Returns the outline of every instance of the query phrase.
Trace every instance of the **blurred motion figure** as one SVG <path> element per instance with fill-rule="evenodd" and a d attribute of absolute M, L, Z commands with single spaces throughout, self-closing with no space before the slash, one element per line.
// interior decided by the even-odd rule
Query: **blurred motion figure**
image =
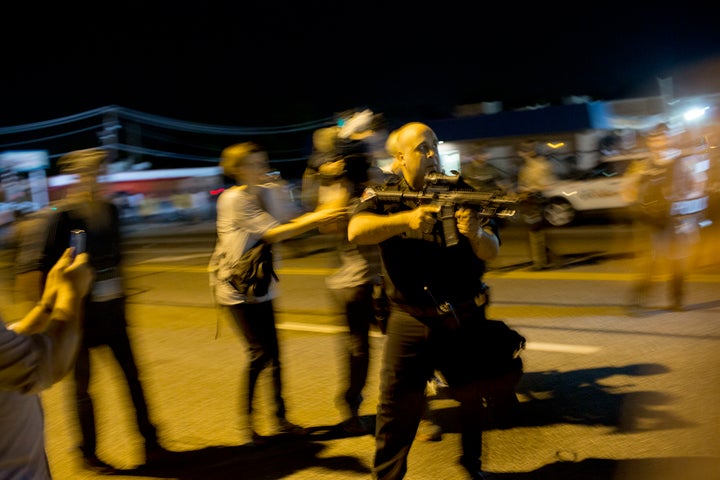
<path fill-rule="evenodd" d="M 242 372 L 240 403 L 240 431 L 243 445 L 260 446 L 266 444 L 268 439 L 257 432 L 257 426 L 253 420 L 256 384 L 261 373 L 268 368 L 272 381 L 272 394 L 275 434 L 304 434 L 305 430 L 287 419 L 283 389 L 280 351 L 276 327 L 273 300 L 278 294 L 274 279 L 267 294 L 258 297 L 240 292 L 231 283 L 233 268 L 238 262 L 241 256 L 259 241 L 274 244 L 317 228 L 325 222 L 335 221 L 345 215 L 345 208 L 332 208 L 306 213 L 283 223 L 271 215 L 269 206 L 264 203 L 263 185 L 267 183 L 270 170 L 267 152 L 251 141 L 232 145 L 222 151 L 220 164 L 225 175 L 235 181 L 235 185 L 221 193 L 217 201 L 216 244 L 209 263 L 210 284 L 216 304 L 232 318 L 234 327 L 245 343 L 247 363 Z"/>
<path fill-rule="evenodd" d="M 376 245 L 359 245 L 349 242 L 347 236 L 348 215 L 336 222 L 321 227 L 319 232 L 335 235 L 339 267 L 337 271 L 326 278 L 326 285 L 332 299 L 343 312 L 348 328 L 348 333 L 344 339 L 343 362 L 344 380 L 338 402 L 344 417 L 341 427 L 349 434 L 364 434 L 372 432 L 371 427 L 363 422 L 359 414 L 368 373 L 370 357 L 369 331 L 376 322 L 373 293 L 381 285 L 379 252 Z M 366 141 L 369 137 L 376 134 L 378 119 L 368 110 L 362 110 L 349 119 L 345 126 L 350 124 L 352 128 L 332 128 L 324 130 L 335 137 L 325 138 L 330 144 L 322 157 L 310 158 L 316 164 L 308 167 L 317 170 L 317 190 L 318 209 L 344 207 L 351 210 L 356 205 L 363 190 L 370 182 L 370 171 L 373 167 L 373 159 Z M 363 116 L 359 122 L 352 120 L 359 115 Z"/>
<path fill-rule="evenodd" d="M 517 192 L 534 194 L 541 198 L 543 190 L 558 180 L 552 169 L 552 165 L 547 158 L 536 151 L 536 145 L 534 141 L 528 141 L 521 144 L 517 154 L 523 161 L 518 173 Z M 530 251 L 534 269 L 539 270 L 546 268 L 549 263 L 549 254 L 544 228 L 543 208 L 529 210 L 525 216 L 528 227 Z"/>
<path fill-rule="evenodd" d="M 637 275 L 630 302 L 630 314 L 642 313 L 647 306 L 653 278 L 661 265 L 666 264 L 670 272 L 669 295 L 671 300 L 670 309 L 683 310 L 685 297 L 685 280 L 690 268 L 695 248 L 700 240 L 700 223 L 705 217 L 708 204 L 707 179 L 707 156 L 701 147 L 680 148 L 682 139 L 679 134 L 670 130 L 667 125 L 661 124 L 649 132 L 646 139 L 649 157 L 637 160 L 631 164 L 625 176 L 627 182 L 623 189 L 624 199 L 634 203 L 634 228 L 636 237 Z"/>
<path fill-rule="evenodd" d="M 74 364 L 81 335 L 81 303 L 91 284 L 93 272 L 88 263 L 87 254 L 80 254 L 73 258 L 71 249 L 66 249 L 48 273 L 44 287 L 40 294 L 40 301 L 19 321 L 7 327 L 4 322 L 0 322 L 0 428 L 0 479 L 23 479 L 50 480 L 51 474 L 45 450 L 44 419 L 39 393 L 64 378 Z"/>
<path fill-rule="evenodd" d="M 115 469 L 97 456 L 97 437 L 94 406 L 90 391 L 91 371 L 90 352 L 100 346 L 108 346 L 124 375 L 133 405 L 138 429 L 145 441 L 144 449 L 146 463 L 158 462 L 168 453 L 159 443 L 156 426 L 151 421 L 145 396 L 127 329 L 126 300 L 121 269 L 121 246 L 119 212 L 116 205 L 101 196 L 98 180 L 107 153 L 100 149 L 88 149 L 71 152 L 58 161 L 61 173 L 77 175 L 77 181 L 69 186 L 63 199 L 31 216 L 28 224 L 23 227 L 17 257 L 17 290 L 31 301 L 38 298 L 50 267 L 67 247 L 71 229 L 81 229 L 87 232 L 87 251 L 90 263 L 96 273 L 90 292 L 83 300 L 83 333 L 74 373 L 76 407 L 80 426 L 81 441 L 80 448 L 85 467 L 103 473 L 112 473 Z"/>

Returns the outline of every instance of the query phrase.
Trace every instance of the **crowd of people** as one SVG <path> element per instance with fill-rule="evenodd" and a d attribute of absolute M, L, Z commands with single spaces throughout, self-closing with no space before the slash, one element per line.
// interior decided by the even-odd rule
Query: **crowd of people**
<path fill-rule="evenodd" d="M 216 304 L 233 326 L 244 349 L 246 363 L 241 367 L 237 422 L 241 445 L 261 449 L 270 440 L 256 431 L 258 411 L 268 407 L 276 435 L 304 436 L 308 429 L 290 420 L 283 392 L 282 353 L 275 320 L 276 279 L 269 278 L 269 289 L 258 294 L 239 290 L 233 279 L 243 254 L 259 243 L 272 245 L 314 230 L 335 235 L 338 270 L 326 279 L 327 292 L 342 313 L 347 329 L 340 363 L 344 372 L 337 394 L 337 405 L 343 417 L 341 427 L 347 435 L 374 435 L 375 443 L 371 477 L 379 480 L 402 479 L 407 475 L 409 453 L 424 421 L 440 432 L 428 403 L 429 388 L 441 383 L 458 403 L 462 427 L 460 464 L 472 479 L 489 478 L 482 468 L 483 432 L 491 421 L 510 422 L 518 404 L 515 388 L 523 373 L 524 337 L 504 323 L 487 317 L 489 293 L 483 278 L 489 262 L 500 253 L 501 231 L 494 218 L 481 217 L 472 208 L 460 207 L 454 213 L 455 231 L 450 233 L 438 219 L 439 205 L 404 202 L 377 195 L 377 191 L 414 192 L 424 190 L 427 174 L 441 172 L 437 135 L 427 124 L 411 121 L 388 133 L 382 116 L 359 110 L 342 125 L 320 129 L 313 134 L 313 150 L 303 180 L 303 213 L 288 219 L 277 216 L 267 191 L 269 155 L 261 145 L 247 141 L 226 147 L 219 162 L 225 176 L 235 183 L 217 198 L 216 242 L 209 264 L 209 285 Z M 79 452 L 86 468 L 109 475 L 115 468 L 98 457 L 94 402 L 89 390 L 91 353 L 99 346 L 109 346 L 124 376 L 135 411 L 136 428 L 143 437 L 146 463 L 159 463 L 171 453 L 163 447 L 148 407 L 127 328 L 118 207 L 100 195 L 97 182 L 106 154 L 101 148 L 73 152 L 59 161 L 61 171 L 78 175 L 78 181 L 64 199 L 28 218 L 22 225 L 16 267 L 18 291 L 36 305 L 19 321 L 0 330 L 0 478 L 51 478 L 44 446 L 44 427 L 39 393 L 72 371 L 74 401 L 80 433 Z M 672 260 L 672 306 L 682 309 L 687 252 L 697 238 L 698 204 L 705 187 L 696 184 L 665 188 L 686 195 L 674 201 L 691 201 L 667 212 L 668 221 L 644 231 L 654 240 L 650 258 L 666 253 Z M 376 422 L 371 425 L 358 414 L 366 393 L 370 359 L 369 334 L 374 325 L 384 334 Z M 640 186 L 651 166 L 666 165 L 684 157 L 670 147 L 666 130 L 655 131 L 647 139 L 652 158 L 627 191 L 641 204 Z M 549 174 L 545 165 L 527 151 L 521 182 L 523 189 L 537 189 Z M 368 139 L 382 137 L 393 162 L 388 171 L 380 171 L 374 163 Z M 258 378 L 266 370 L 270 376 L 272 405 L 262 405 L 258 399 Z M 77 254 L 68 245 L 70 230 L 86 230 L 88 251 Z M 633 291 L 634 306 L 641 307 L 650 283 L 645 275 Z"/>

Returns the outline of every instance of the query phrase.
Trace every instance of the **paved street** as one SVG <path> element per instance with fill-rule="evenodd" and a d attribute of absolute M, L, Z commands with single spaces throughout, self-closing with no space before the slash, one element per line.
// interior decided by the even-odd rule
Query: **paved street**
<path fill-rule="evenodd" d="M 716 400 L 720 394 L 720 303 L 717 268 L 699 269 L 692 278 L 688 312 L 658 311 L 641 319 L 626 316 L 622 303 L 629 279 L 629 260 L 610 260 L 539 272 L 523 268 L 493 271 L 487 278 L 493 289 L 492 317 L 505 319 L 530 340 L 525 354 L 526 373 L 518 389 L 523 413 L 513 428 L 486 432 L 483 465 L 500 479 L 540 480 L 601 479 L 720 479 L 720 406 Z M 265 450 L 242 448 L 236 428 L 239 373 L 244 356 L 240 342 L 227 321 L 219 319 L 206 290 L 201 260 L 196 268 L 169 268 L 165 261 L 128 266 L 132 295 L 128 310 L 132 336 L 150 407 L 164 446 L 176 452 L 164 467 L 142 467 L 142 440 L 133 429 L 132 414 L 120 372 L 107 351 L 101 350 L 93 358 L 100 439 L 98 453 L 103 459 L 123 469 L 114 479 L 292 479 L 297 480 L 369 478 L 374 444 L 371 436 L 347 437 L 336 426 L 342 420 L 334 404 L 341 377 L 338 350 L 342 335 L 342 321 L 328 306 L 322 286 L 322 254 L 284 259 L 281 282 L 283 296 L 277 307 L 289 418 L 310 428 L 310 435 L 301 439 L 279 438 Z M 67 379 L 43 394 L 47 425 L 48 451 L 55 480 L 95 479 L 101 477 L 81 469 L 75 449 L 76 429 L 70 405 L 70 385 Z M 446 431 L 441 442 L 414 443 L 407 480 L 465 479 L 463 471 L 455 462 L 459 451 L 459 431 L 454 400 L 439 398 L 433 401 Z M 383 336 L 373 335 L 371 370 L 361 413 L 371 422 L 375 411 Z M 5 299 L 9 297 L 9 275 L 4 275 L 0 291 Z M 268 423 L 259 426 L 267 433 Z"/>

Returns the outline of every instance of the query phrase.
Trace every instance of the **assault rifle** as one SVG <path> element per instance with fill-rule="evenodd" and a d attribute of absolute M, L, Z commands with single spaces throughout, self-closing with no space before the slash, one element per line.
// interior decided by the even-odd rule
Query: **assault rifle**
<path fill-rule="evenodd" d="M 402 203 L 413 208 L 422 205 L 440 205 L 440 210 L 436 216 L 442 223 L 446 246 L 452 246 L 458 243 L 458 233 L 455 215 L 456 210 L 463 207 L 472 209 L 481 217 L 507 218 L 516 216 L 519 210 L 530 198 L 526 195 L 502 191 L 479 191 L 468 188 L 457 188 L 461 183 L 460 174 L 450 176 L 434 172 L 430 172 L 425 178 L 425 185 L 421 191 L 412 191 L 388 190 L 384 187 L 369 188 L 365 195 L 375 196 L 379 201 L 384 202 Z"/>

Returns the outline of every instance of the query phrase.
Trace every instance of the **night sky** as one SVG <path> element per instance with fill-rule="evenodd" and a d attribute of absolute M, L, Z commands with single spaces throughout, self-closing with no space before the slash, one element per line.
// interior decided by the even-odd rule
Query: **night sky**
<path fill-rule="evenodd" d="M 653 4 L 629 7 L 606 2 L 578 5 L 576 10 L 543 2 L 543 6 L 521 7 L 519 2 L 441 2 L 427 6 L 422 2 L 363 2 L 267 0 L 260 2 L 246 1 L 225 2 L 132 2 L 98 3 L 95 10 L 68 7 L 65 2 L 15 4 L 3 13 L 0 89 L 0 127 L 52 119 L 112 104 L 187 121 L 238 126 L 286 125 L 318 119 L 349 108 L 364 105 L 398 120 L 439 118 L 452 115 L 455 105 L 499 100 L 508 109 L 542 103 L 558 104 L 565 95 L 586 95 L 597 101 L 658 95 L 657 77 L 673 76 L 676 96 L 720 92 L 720 29 L 714 13 L 686 1 L 673 8 Z"/>

